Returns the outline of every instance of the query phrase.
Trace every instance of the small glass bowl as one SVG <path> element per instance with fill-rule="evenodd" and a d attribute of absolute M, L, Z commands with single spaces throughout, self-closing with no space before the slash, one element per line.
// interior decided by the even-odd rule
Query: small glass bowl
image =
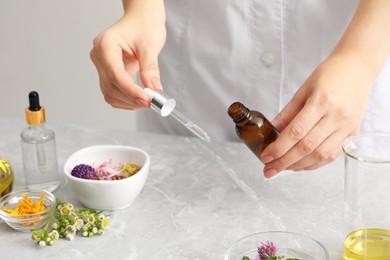
<path fill-rule="evenodd" d="M 27 189 L 10 193 L 0 198 L 0 217 L 11 227 L 16 230 L 24 232 L 30 231 L 32 229 L 38 229 L 43 227 L 47 222 L 49 217 L 56 207 L 56 200 L 55 196 L 51 193 L 47 191 L 41 190 L 35 190 Z M 28 198 L 31 198 L 33 203 L 39 200 L 42 194 L 47 194 L 43 200 L 43 204 L 47 207 L 42 211 L 37 213 L 31 214 L 25 214 L 21 215 L 17 214 L 11 214 L 4 211 L 4 208 L 11 209 L 16 209 L 20 201 L 23 200 L 25 194 L 27 194 Z"/>
<path fill-rule="evenodd" d="M 283 231 L 271 231 L 267 232 L 263 232 L 251 234 L 240 239 L 233 243 L 228 249 L 225 255 L 225 260 L 242 260 L 245 255 L 251 259 L 257 259 L 257 247 L 263 243 L 272 242 L 277 248 L 277 256 L 284 256 L 283 259 L 292 258 L 296 258 L 302 260 L 329 260 L 329 256 L 325 247 L 317 241 L 301 234 Z"/>

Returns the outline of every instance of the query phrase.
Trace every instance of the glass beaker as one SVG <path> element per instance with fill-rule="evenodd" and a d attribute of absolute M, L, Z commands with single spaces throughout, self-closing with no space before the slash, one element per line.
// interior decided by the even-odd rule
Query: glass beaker
<path fill-rule="evenodd" d="M 348 260 L 373 259 L 377 260 L 386 259 L 390 259 L 390 135 L 379 133 L 368 133 L 357 136 L 348 138 L 343 145 L 343 149 L 345 156 L 345 205 L 346 237 L 343 245 L 344 249 L 343 259 Z"/>

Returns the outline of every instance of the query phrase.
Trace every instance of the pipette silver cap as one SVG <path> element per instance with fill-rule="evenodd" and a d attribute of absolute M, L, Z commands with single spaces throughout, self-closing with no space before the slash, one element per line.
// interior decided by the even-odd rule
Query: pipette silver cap
<path fill-rule="evenodd" d="M 149 96 L 151 100 L 151 108 L 162 116 L 165 117 L 171 114 L 174 109 L 175 109 L 176 105 L 176 101 L 163 93 L 160 93 L 156 92 L 149 88 L 144 89 Z"/>

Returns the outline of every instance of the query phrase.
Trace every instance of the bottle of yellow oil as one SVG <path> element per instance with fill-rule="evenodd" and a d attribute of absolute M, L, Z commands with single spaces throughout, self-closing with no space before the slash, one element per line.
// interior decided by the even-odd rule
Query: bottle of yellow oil
<path fill-rule="evenodd" d="M 0 157 L 0 197 L 1 197 L 11 192 L 13 187 L 14 175 L 13 171 L 10 164 L 9 163 L 6 159 Z"/>

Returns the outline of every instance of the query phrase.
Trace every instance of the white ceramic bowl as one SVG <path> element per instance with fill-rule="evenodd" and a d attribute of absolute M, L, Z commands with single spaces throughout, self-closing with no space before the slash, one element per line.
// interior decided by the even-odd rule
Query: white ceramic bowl
<path fill-rule="evenodd" d="M 125 208 L 132 204 L 143 188 L 148 175 L 150 163 L 150 157 L 146 152 L 138 148 L 128 146 L 112 145 L 99 145 L 84 148 L 73 153 L 66 161 L 64 165 L 64 172 L 72 191 L 79 201 L 87 207 L 100 210 L 117 210 Z M 71 175 L 72 169 L 79 164 L 96 165 L 109 160 L 111 160 L 113 164 L 124 163 L 126 162 L 139 164 L 142 168 L 135 174 L 124 179 L 118 180 L 88 180 L 75 177 Z"/>

